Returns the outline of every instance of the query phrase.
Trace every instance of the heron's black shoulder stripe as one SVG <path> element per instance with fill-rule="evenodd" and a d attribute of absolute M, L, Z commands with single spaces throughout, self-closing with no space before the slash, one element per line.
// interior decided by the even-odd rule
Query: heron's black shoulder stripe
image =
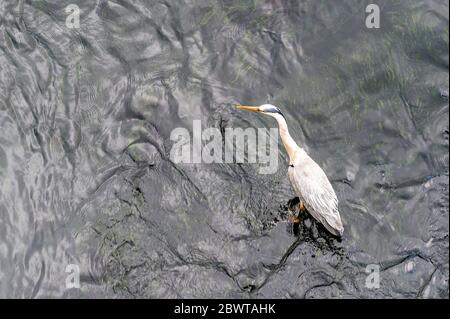
<path fill-rule="evenodd" d="M 289 164 L 289 167 L 294 167 L 294 165 L 293 164 Z"/>

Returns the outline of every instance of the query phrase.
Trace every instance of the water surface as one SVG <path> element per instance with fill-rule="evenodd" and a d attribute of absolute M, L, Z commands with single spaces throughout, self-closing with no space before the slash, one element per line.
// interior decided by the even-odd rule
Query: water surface
<path fill-rule="evenodd" d="M 68 29 L 65 9 L 72 1 L 25 1 L 3 0 L 0 4 L 0 252 L 0 296 L 27 298 L 63 297 L 102 298 L 108 297 L 143 298 L 448 298 L 449 257 L 448 253 L 449 205 L 448 0 L 376 1 L 381 10 L 381 29 L 365 28 L 366 7 L 371 1 L 341 1 L 339 6 L 327 1 L 234 1 L 138 1 L 122 0 L 76 1 L 81 11 L 80 29 Z M 191 128 L 194 120 L 201 120 L 205 127 L 275 128 L 273 119 L 234 110 L 236 102 L 250 105 L 269 102 L 278 105 L 286 116 L 292 135 L 326 171 L 338 195 L 346 234 L 339 242 L 310 219 L 303 220 L 297 236 L 290 231 L 286 215 L 286 204 L 294 197 L 288 181 L 286 156 L 280 144 L 278 171 L 272 175 L 259 174 L 259 164 L 177 164 L 170 160 L 170 132 L 177 127 Z M 68 264 L 78 265 L 81 272 L 81 289 L 66 289 L 66 268 Z M 380 268 L 380 287 L 371 289 L 366 286 L 368 264 Z"/>

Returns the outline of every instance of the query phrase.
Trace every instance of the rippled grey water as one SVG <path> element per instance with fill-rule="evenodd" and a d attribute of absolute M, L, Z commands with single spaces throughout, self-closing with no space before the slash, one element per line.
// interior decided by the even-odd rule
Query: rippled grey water
<path fill-rule="evenodd" d="M 366 5 L 374 1 L 307 1 L 260 0 L 156 1 L 105 0 L 53 1 L 1 0 L 0 13 L 0 297 L 102 297 L 363 298 L 448 298 L 449 256 L 448 152 L 449 148 L 448 1 L 375 1 L 381 7 L 381 29 L 365 28 Z M 177 127 L 192 128 L 192 120 L 201 120 L 204 127 L 276 127 L 272 119 L 234 110 L 233 104 L 261 104 L 269 101 L 283 109 L 293 136 L 326 171 L 340 199 L 340 209 L 346 231 L 342 241 L 335 240 L 308 218 L 301 224 L 298 236 L 292 233 L 286 220 L 286 204 L 294 197 L 287 179 L 286 155 L 280 146 L 278 171 L 272 175 L 260 175 L 257 164 L 177 164 L 170 161 L 171 131 Z M 79 30 L 66 27 L 66 7 L 73 2 L 79 6 L 81 14 Z M 78 265 L 81 272 L 80 289 L 66 287 L 68 264 Z M 380 288 L 366 286 L 368 264 L 379 268 Z"/>

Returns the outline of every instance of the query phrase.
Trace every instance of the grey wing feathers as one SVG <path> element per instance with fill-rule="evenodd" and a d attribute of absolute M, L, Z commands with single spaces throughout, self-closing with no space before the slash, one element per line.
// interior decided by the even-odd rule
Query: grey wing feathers
<path fill-rule="evenodd" d="M 321 223 L 332 233 L 336 235 L 341 236 L 344 230 L 338 209 L 338 200 L 330 182 L 324 172 L 306 153 L 305 156 L 291 167 L 289 171 L 289 176 L 294 190 L 303 201 L 307 209 L 312 216 Z"/>

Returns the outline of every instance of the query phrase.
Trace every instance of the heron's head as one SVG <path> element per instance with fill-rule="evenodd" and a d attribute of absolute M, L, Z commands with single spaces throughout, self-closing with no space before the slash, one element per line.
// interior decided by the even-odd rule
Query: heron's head
<path fill-rule="evenodd" d="M 276 118 L 279 116 L 284 117 L 283 113 L 281 112 L 279 108 L 273 105 L 269 104 L 264 104 L 260 106 L 242 106 L 240 105 L 236 107 L 239 109 L 253 111 L 265 114 Z"/>

